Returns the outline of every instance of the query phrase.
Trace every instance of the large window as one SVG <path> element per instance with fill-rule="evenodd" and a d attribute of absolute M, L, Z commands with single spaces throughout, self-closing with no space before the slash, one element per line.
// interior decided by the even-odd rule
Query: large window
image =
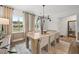
<path fill-rule="evenodd" d="M 12 32 L 16 32 L 14 33 L 19 32 L 23 32 L 23 28 L 24 30 L 23 26 L 24 28 L 23 23 L 24 22 L 23 19 L 24 21 L 23 16 L 19 16 L 15 15 L 13 17 L 12 24 L 13 22 L 12 27 L 13 25 L 12 30 Z"/>

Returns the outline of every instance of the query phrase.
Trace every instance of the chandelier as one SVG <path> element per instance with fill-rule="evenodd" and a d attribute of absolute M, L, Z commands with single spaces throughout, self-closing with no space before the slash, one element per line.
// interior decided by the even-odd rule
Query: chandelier
<path fill-rule="evenodd" d="M 47 20 L 51 21 L 51 19 L 48 14 L 48 17 L 45 17 L 44 12 L 44 10 L 46 5 L 42 5 L 43 7 L 43 19 L 47 19 Z"/>
<path fill-rule="evenodd" d="M 44 26 L 45 20 L 47 20 L 51 21 L 51 17 L 50 19 L 49 14 L 46 18 L 44 10 L 45 6 L 46 5 L 42 5 L 43 9 L 43 16 L 39 16 L 37 20 L 37 21 L 40 20 L 41 20 L 41 34 L 44 34 L 45 30 L 44 32 Z"/>

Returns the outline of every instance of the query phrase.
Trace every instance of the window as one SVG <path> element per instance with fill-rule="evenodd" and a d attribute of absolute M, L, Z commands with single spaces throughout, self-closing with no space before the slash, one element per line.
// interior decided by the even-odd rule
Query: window
<path fill-rule="evenodd" d="M 23 32 L 23 26 L 24 28 L 23 23 L 23 16 L 19 16 L 15 15 L 13 17 L 12 24 L 13 22 L 12 27 L 12 32 Z"/>

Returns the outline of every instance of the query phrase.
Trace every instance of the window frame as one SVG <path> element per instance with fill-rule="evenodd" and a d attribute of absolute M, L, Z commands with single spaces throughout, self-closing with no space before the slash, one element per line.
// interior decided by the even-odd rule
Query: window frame
<path fill-rule="evenodd" d="M 12 33 L 20 33 L 24 32 L 24 17 L 23 16 L 13 15 L 12 19 Z M 13 28 L 13 24 L 14 20 L 13 19 L 15 17 L 17 17 L 18 20 L 15 22 L 19 22 L 17 23 L 21 22 L 20 19 L 21 16 L 23 19 L 22 23 L 23 26 L 22 29 L 23 27 L 22 32 L 20 28 L 22 28 L 20 26 L 18 27 L 19 31 L 14 31 Z M 17 24 L 20 25 L 21 25 L 21 24 Z"/>

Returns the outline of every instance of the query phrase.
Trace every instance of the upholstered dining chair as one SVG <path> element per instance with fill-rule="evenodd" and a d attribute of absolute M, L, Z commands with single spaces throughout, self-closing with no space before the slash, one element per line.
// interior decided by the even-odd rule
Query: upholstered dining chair
<path fill-rule="evenodd" d="M 6 35 L 8 36 L 4 36 L 6 37 L 2 39 L 1 38 L 2 42 L 0 46 L 0 53 L 4 54 L 3 53 L 5 54 L 6 52 L 7 54 L 10 49 L 10 43 L 11 35 Z"/>
<path fill-rule="evenodd" d="M 56 44 L 56 41 L 59 38 L 59 33 L 57 31 L 54 31 L 52 30 L 52 31 L 47 31 L 53 34 L 50 36 L 50 38 L 49 37 L 43 37 L 43 38 L 42 37 L 40 42 L 40 54 L 43 51 L 41 50 L 43 47 L 48 46 L 49 43 L 48 42 L 49 42 L 49 39 L 50 39 L 50 45 L 51 45 L 51 47 L 50 47 L 50 52 L 47 51 L 45 53 L 50 53 L 51 52 L 52 45 L 51 44 L 52 42 L 54 43 L 54 49 Z M 47 49 L 49 49 L 49 47 Z M 55 52 L 52 52 L 55 53 Z M 54 51 L 55 51 L 55 50 Z"/>
<path fill-rule="evenodd" d="M 4 52 L 1 53 L 15 53 L 17 52 L 12 52 L 11 49 L 11 35 L 7 35 L 6 37 L 2 39 L 2 44 L 1 42 L 0 50 Z"/>

